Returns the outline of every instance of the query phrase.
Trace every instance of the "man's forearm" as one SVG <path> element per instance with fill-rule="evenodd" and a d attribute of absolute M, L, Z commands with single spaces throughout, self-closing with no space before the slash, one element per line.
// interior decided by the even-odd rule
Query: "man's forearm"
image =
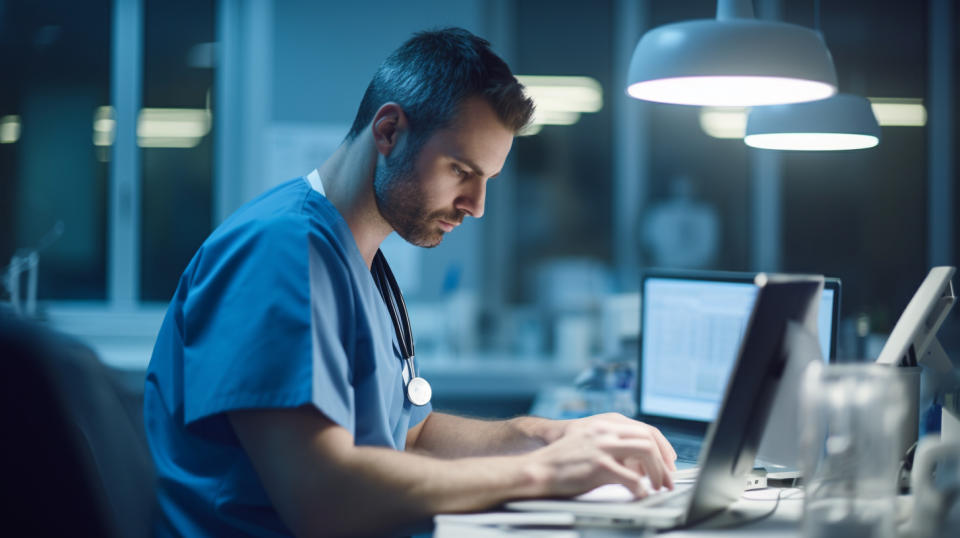
<path fill-rule="evenodd" d="M 519 417 L 507 420 L 488 421 L 461 417 L 434 412 L 426 419 L 414 445 L 407 449 L 423 452 L 435 457 L 450 458 L 512 454 L 527 452 L 543 446 L 562 436 L 564 422 L 532 417 Z"/>
<path fill-rule="evenodd" d="M 542 476 L 536 472 L 536 467 L 521 456 L 509 456 L 444 460 L 421 455 L 368 447 L 357 447 L 349 462 L 341 468 L 344 483 L 352 482 L 348 490 L 338 492 L 337 501 L 345 508 L 362 504 L 370 508 L 359 513 L 353 512 L 355 520 L 342 522 L 346 528 L 356 529 L 366 527 L 372 531 L 394 527 L 398 524 L 421 520 L 438 513 L 454 513 L 476 511 L 497 506 L 511 499 L 542 496 L 548 493 Z M 373 527 L 370 520 L 376 514 L 380 520 Z"/>
<path fill-rule="evenodd" d="M 523 455 L 448 460 L 378 447 L 352 446 L 344 448 L 331 458 L 316 459 L 310 469 L 303 469 L 302 489 L 295 499 L 305 504 L 294 512 L 307 516 L 307 520 L 290 518 L 296 533 L 306 535 L 379 535 L 424 520 L 435 514 L 468 512 L 492 508 L 512 499 L 544 496 L 550 493 L 549 473 L 543 465 Z"/>
<path fill-rule="evenodd" d="M 233 412 L 229 415 L 232 424 L 280 515 L 297 535 L 378 534 L 425 518 L 437 513 L 470 511 L 493 507 L 509 499 L 548 494 L 550 474 L 544 465 L 525 455 L 447 460 L 382 447 L 356 446 L 352 435 L 309 407 L 290 410 Z"/>

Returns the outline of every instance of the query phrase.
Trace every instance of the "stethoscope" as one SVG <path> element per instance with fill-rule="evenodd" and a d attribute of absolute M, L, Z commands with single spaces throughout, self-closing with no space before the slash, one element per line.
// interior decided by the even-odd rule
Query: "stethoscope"
<path fill-rule="evenodd" d="M 386 305 L 394 326 L 403 361 L 408 371 L 408 379 L 405 392 L 408 399 L 413 405 L 422 406 L 430 402 L 432 394 L 431 386 L 423 377 L 419 377 L 416 373 L 414 359 L 414 343 L 407 310 L 401 291 L 389 266 L 382 253 L 379 249 L 374 258 L 371 270 L 375 283 Z"/>

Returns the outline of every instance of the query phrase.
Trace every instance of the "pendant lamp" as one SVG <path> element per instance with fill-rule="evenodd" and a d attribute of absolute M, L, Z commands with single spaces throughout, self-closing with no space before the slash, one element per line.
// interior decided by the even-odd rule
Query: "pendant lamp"
<path fill-rule="evenodd" d="M 877 146 L 880 138 L 880 128 L 869 101 L 861 96 L 842 93 L 820 101 L 774 106 L 753 107 L 748 116 L 746 134 L 744 141 L 748 146 L 765 149 L 818 151 L 863 149 Z"/>
<path fill-rule="evenodd" d="M 660 26 L 646 33 L 635 48 L 629 69 L 627 93 L 634 98 L 665 103 L 710 106 L 748 106 L 782 104 L 823 99 L 836 93 L 837 82 L 835 69 L 829 51 L 818 33 L 802 26 L 779 22 L 761 21 L 754 18 L 751 0 L 718 0 L 716 20 L 696 20 Z"/>

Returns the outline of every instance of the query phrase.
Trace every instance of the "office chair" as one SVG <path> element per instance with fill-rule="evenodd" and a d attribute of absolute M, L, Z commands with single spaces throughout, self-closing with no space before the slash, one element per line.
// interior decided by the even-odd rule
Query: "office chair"
<path fill-rule="evenodd" d="M 124 390 L 112 372 L 102 364 L 91 349 L 74 339 L 0 311 L 0 390 L 3 438 L 0 449 L 3 465 L 2 484 L 5 514 L 0 525 L 5 531 L 20 530 L 31 536 L 62 535 L 130 537 L 150 536 L 155 512 L 154 472 L 143 429 L 140 397 Z"/>

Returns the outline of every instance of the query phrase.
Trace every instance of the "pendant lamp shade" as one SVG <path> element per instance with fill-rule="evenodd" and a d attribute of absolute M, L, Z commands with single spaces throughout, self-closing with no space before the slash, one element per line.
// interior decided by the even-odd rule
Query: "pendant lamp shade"
<path fill-rule="evenodd" d="M 865 97 L 849 94 L 838 94 L 830 98 L 813 102 L 753 108 L 748 115 L 745 142 L 748 146 L 765 149 L 792 150 L 840 150 L 863 149 L 875 146 L 879 143 L 880 129 L 870 103 Z"/>
<path fill-rule="evenodd" d="M 753 18 L 750 3 L 719 0 L 717 20 L 697 20 L 665 25 L 647 32 L 641 39 L 634 52 L 629 69 L 627 93 L 635 98 L 664 103 L 711 106 L 752 106 L 791 103 L 823 99 L 836 93 L 837 79 L 831 55 L 819 34 L 802 26 L 778 22 L 759 21 Z"/>

